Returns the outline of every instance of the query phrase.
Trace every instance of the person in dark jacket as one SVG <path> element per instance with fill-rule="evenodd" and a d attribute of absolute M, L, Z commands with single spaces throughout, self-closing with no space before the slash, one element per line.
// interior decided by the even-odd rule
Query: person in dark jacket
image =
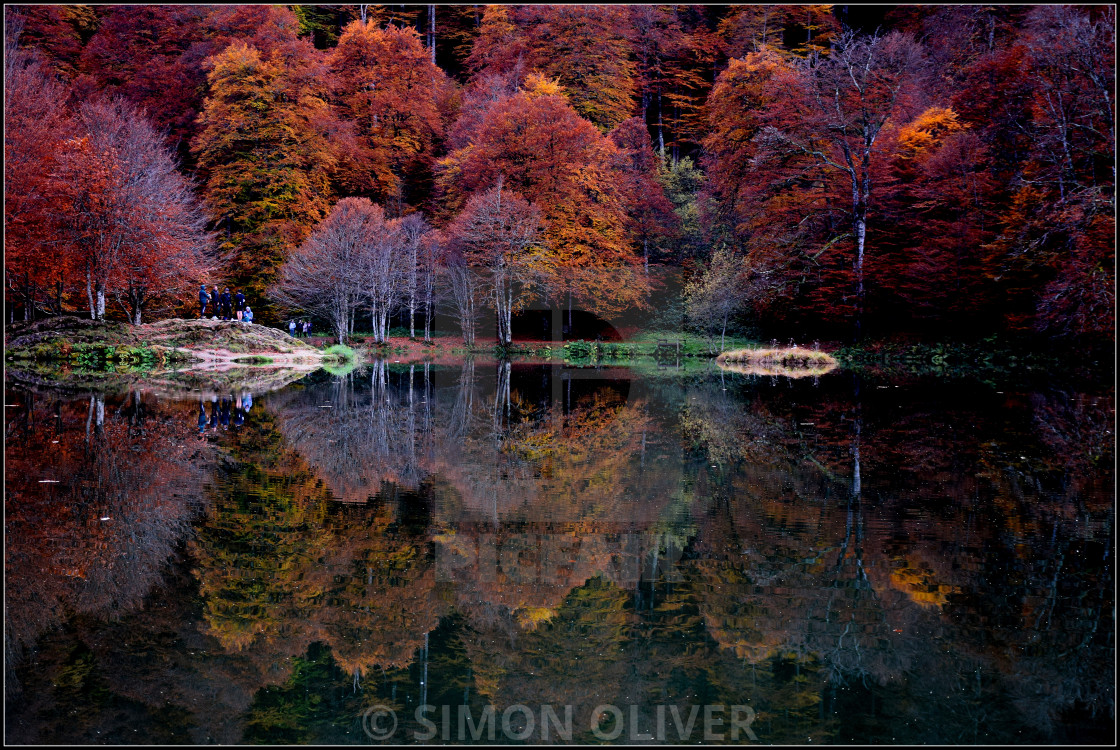
<path fill-rule="evenodd" d="M 246 300 L 245 296 L 240 289 L 237 289 L 233 299 L 236 312 L 236 317 L 238 321 L 243 321 L 243 315 L 246 305 Z"/>
<path fill-rule="evenodd" d="M 204 284 L 202 284 L 199 291 L 200 311 L 200 319 L 205 317 L 207 305 L 210 300 L 210 297 Z"/>
<path fill-rule="evenodd" d="M 227 286 L 223 291 L 221 297 L 221 302 L 222 316 L 223 320 L 230 320 L 232 317 L 232 297 Z"/>
<path fill-rule="evenodd" d="M 212 290 L 210 297 L 211 311 L 214 319 L 218 319 L 220 315 L 220 295 L 219 288 L 215 285 Z"/>

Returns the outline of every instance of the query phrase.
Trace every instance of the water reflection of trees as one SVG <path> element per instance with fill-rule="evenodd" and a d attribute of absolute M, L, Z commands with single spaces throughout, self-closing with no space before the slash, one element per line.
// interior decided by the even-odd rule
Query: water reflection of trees
<path fill-rule="evenodd" d="M 1115 655 L 1110 612 L 1112 576 L 1106 552 L 1111 534 L 1111 492 L 1100 483 L 1112 473 L 1088 457 L 1109 455 L 1104 445 L 1106 402 L 1093 418 L 1084 413 L 1090 398 L 1039 394 L 995 408 L 979 408 L 969 397 L 993 398 L 992 391 L 943 393 L 934 386 L 903 397 L 856 385 L 846 393 L 822 393 L 809 402 L 795 389 L 735 402 L 713 387 L 682 409 L 682 426 L 714 462 L 734 468 L 714 471 L 699 536 L 683 571 L 713 638 L 748 661 L 763 661 L 785 652 L 819 660 L 829 688 L 870 685 L 906 701 L 897 686 L 906 685 L 909 696 L 932 691 L 957 705 L 949 721 L 915 717 L 911 741 L 985 741 L 982 716 L 1020 724 L 1046 738 L 1061 714 L 1079 707 L 1111 713 L 1114 703 L 1106 667 Z M 760 461 L 753 440 L 764 435 L 767 455 Z"/>
<path fill-rule="evenodd" d="M 136 608 L 160 578 L 164 567 L 181 541 L 189 535 L 193 516 L 201 509 L 201 489 L 213 460 L 211 451 L 192 428 L 191 413 L 187 405 L 158 402 L 136 390 L 115 398 L 93 393 L 84 401 L 65 399 L 58 394 L 21 390 L 8 392 L 8 401 L 18 403 L 6 428 L 6 542 L 5 546 L 7 691 L 20 690 L 12 668 L 43 632 L 59 625 L 71 614 L 103 617 Z"/>
<path fill-rule="evenodd" d="M 628 586 L 637 581 L 653 537 L 641 541 L 634 532 L 650 530 L 679 493 L 680 461 L 645 466 L 646 435 L 656 431 L 644 400 L 624 399 L 616 387 L 593 387 L 585 395 L 569 398 L 559 382 L 540 384 L 535 371 L 520 384 L 508 362 L 491 365 L 484 377 L 477 362 L 467 361 L 457 373 L 419 367 L 393 368 L 377 363 L 367 376 L 342 378 L 313 390 L 287 393 L 272 402 L 284 437 L 323 478 L 335 499 L 364 503 L 383 489 L 411 492 L 424 487 L 432 491 L 437 565 L 461 609 L 479 620 L 531 626 L 545 618 L 571 590 L 599 573 Z M 532 529 L 512 528 L 510 524 L 533 523 Z M 549 398 L 554 384 L 561 398 Z"/>
<path fill-rule="evenodd" d="M 1090 411 L 1092 396 L 1036 394 L 983 404 L 991 389 L 887 389 L 846 379 L 759 386 L 733 379 L 662 384 L 660 393 L 603 379 L 573 389 L 544 372 L 466 362 L 460 370 L 385 366 L 278 394 L 239 431 L 231 432 L 191 549 L 191 575 L 156 592 L 158 606 L 132 612 L 120 624 L 83 626 L 83 638 L 104 665 L 111 689 L 143 701 L 159 694 L 183 711 L 220 704 L 191 719 L 193 740 L 338 738 L 361 706 L 378 702 L 404 709 L 426 699 L 496 706 L 571 703 L 583 728 L 594 704 L 752 704 L 763 742 L 858 741 L 889 736 L 912 742 L 1054 738 L 1072 709 L 1111 711 L 1113 647 L 1110 494 L 1106 419 Z M 331 708 L 307 712 L 306 684 L 318 685 Z M 197 585 L 197 606 L 174 598 Z M 315 731 L 282 719 L 305 714 Z M 75 418 L 97 422 L 96 404 Z M 125 644 L 144 641 L 144 657 Z"/>

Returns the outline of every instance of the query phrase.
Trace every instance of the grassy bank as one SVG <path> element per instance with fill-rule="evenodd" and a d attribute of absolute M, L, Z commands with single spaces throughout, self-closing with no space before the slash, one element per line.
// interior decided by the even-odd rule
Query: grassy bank
<path fill-rule="evenodd" d="M 96 371 L 112 371 L 119 368 L 144 369 L 182 365 L 193 362 L 194 358 L 187 350 L 164 344 L 156 344 L 137 335 L 132 326 L 69 318 L 58 318 L 50 320 L 33 322 L 25 326 L 13 326 L 9 329 L 4 349 L 4 362 L 15 364 L 41 363 L 58 366 L 63 365 Z"/>
<path fill-rule="evenodd" d="M 11 326 L 6 332 L 5 361 L 11 363 L 41 363 L 70 366 L 90 370 L 109 370 L 122 367 L 139 369 L 175 366 L 214 359 L 239 360 L 251 365 L 280 357 L 317 359 L 320 355 L 318 350 L 275 329 L 229 321 L 171 319 L 140 326 L 63 316 Z"/>

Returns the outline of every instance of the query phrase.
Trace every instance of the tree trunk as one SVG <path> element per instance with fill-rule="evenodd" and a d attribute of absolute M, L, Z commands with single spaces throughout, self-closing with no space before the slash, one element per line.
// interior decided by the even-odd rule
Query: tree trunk
<path fill-rule="evenodd" d="M 91 277 L 90 273 L 87 268 L 86 277 L 86 289 L 89 308 L 90 312 L 90 316 L 92 320 L 97 320 L 97 309 L 95 304 Z"/>
<path fill-rule="evenodd" d="M 30 281 L 28 272 L 25 272 L 24 287 L 24 313 L 25 321 L 31 321 L 34 317 L 34 310 L 35 304 L 33 288 Z"/>
<path fill-rule="evenodd" d="M 431 61 L 434 66 L 436 63 L 436 46 L 435 23 L 435 5 L 428 5 L 428 33 Z"/>
<path fill-rule="evenodd" d="M 663 161 L 665 156 L 665 144 L 663 130 L 662 107 L 662 97 L 660 91 L 657 96 L 658 114 L 658 118 L 657 122 L 658 132 L 659 153 Z"/>
<path fill-rule="evenodd" d="M 512 301 L 513 291 L 511 285 L 506 291 L 506 298 L 504 308 L 504 319 L 505 341 L 504 346 L 512 346 Z"/>
<path fill-rule="evenodd" d="M 866 219 L 862 216 L 857 216 L 855 224 L 857 251 L 855 264 L 856 280 L 856 323 L 857 339 L 861 330 L 864 301 L 864 276 L 863 271 L 866 231 Z"/>
<path fill-rule="evenodd" d="M 431 343 L 431 306 L 430 291 L 426 296 L 424 308 L 424 343 Z"/>

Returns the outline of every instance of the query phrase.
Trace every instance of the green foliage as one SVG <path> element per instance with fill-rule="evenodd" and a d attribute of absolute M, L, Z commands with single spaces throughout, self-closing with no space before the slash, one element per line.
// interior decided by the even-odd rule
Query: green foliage
<path fill-rule="evenodd" d="M 343 376 L 354 370 L 358 363 L 357 351 L 347 346 L 337 344 L 326 348 L 322 364 L 324 370 L 337 377 Z"/>
<path fill-rule="evenodd" d="M 686 157 L 674 163 L 663 161 L 660 167 L 658 177 L 665 191 L 666 196 L 673 205 L 679 224 L 679 231 L 671 244 L 672 256 L 669 260 L 679 262 L 693 258 L 703 258 L 707 253 L 707 244 L 701 224 L 700 215 L 700 192 L 704 184 L 705 178 L 703 173 L 690 158 Z"/>
<path fill-rule="evenodd" d="M 362 712 L 362 696 L 353 689 L 353 680 L 335 662 L 328 647 L 314 642 L 303 657 L 295 657 L 293 672 L 284 685 L 261 689 L 255 696 L 246 716 L 246 729 L 241 741 L 251 744 L 281 744 L 338 743 L 355 741 L 354 732 L 362 732 L 353 722 Z"/>
<path fill-rule="evenodd" d="M 324 358 L 328 358 L 343 361 L 349 361 L 354 359 L 356 355 L 355 350 L 345 345 L 339 344 L 335 344 L 324 350 Z"/>
<path fill-rule="evenodd" d="M 841 348 L 833 354 L 844 366 L 884 374 L 911 375 L 933 375 L 954 377 L 975 375 L 993 376 L 1052 371 L 1061 368 L 1069 372 L 1091 372 L 1097 363 L 1061 352 L 1037 353 L 996 336 L 991 336 L 979 343 L 941 342 L 929 344 L 905 343 L 872 343 Z"/>
<path fill-rule="evenodd" d="M 291 7 L 299 20 L 299 36 L 309 36 L 317 49 L 324 49 L 335 46 L 338 41 L 342 27 L 356 17 L 356 11 L 354 6 L 292 5 Z"/>

